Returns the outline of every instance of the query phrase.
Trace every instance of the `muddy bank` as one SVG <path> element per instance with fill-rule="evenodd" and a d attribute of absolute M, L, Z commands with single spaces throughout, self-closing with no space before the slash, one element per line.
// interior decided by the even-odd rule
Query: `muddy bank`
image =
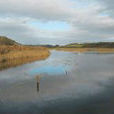
<path fill-rule="evenodd" d="M 84 52 L 91 52 L 104 53 L 114 53 L 114 48 L 55 48 L 55 49 L 60 51 L 64 51 L 77 52 L 83 53 Z"/>

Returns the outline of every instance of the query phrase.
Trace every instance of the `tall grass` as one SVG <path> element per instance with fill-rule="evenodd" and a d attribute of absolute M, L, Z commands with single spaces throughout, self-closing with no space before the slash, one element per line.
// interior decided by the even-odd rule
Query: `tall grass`
<path fill-rule="evenodd" d="M 7 46 L 3 45 L 5 46 L 0 46 L 0 70 L 10 67 L 11 67 L 23 64 L 34 61 L 44 59 L 48 57 L 49 55 L 50 54 L 48 49 L 44 47 L 34 46 L 24 46 L 18 45 L 20 46 L 16 45 L 12 46 Z"/>

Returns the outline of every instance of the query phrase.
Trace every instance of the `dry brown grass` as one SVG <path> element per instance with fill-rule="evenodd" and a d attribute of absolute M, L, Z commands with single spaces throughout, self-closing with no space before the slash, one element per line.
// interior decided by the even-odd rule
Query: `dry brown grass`
<path fill-rule="evenodd" d="M 49 55 L 50 54 L 48 49 L 44 47 L 32 46 L 20 46 L 14 45 L 16 46 L 0 46 L 0 70 L 11 67 L 23 64 L 34 61 L 39 60 L 46 59 Z"/>
<path fill-rule="evenodd" d="M 84 52 L 92 52 L 105 53 L 114 53 L 114 48 L 55 48 L 55 49 L 60 51 L 64 51 L 77 52 L 83 53 Z"/>

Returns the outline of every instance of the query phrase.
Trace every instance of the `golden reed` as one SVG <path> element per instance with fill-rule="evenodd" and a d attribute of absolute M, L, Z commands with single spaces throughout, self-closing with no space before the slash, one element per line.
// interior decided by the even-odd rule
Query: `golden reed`
<path fill-rule="evenodd" d="M 12 46 L 7 46 L 3 45 L 5 46 L 0 46 L 0 70 L 7 68 L 16 66 L 30 62 L 38 60 L 46 59 L 50 54 L 49 50 L 47 48 L 38 46 L 23 46 L 19 45 L 21 46 L 16 45 Z"/>

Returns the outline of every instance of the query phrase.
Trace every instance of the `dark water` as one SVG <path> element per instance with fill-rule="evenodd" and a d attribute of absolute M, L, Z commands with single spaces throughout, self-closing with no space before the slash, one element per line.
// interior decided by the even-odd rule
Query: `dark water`
<path fill-rule="evenodd" d="M 84 54 L 67 52 L 52 51 L 51 56 L 47 59 L 43 61 L 33 62 L 35 63 L 28 64 L 14 68 L 12 68 L 0 72 L 0 113 L 6 113 L 10 114 L 15 113 L 22 113 L 51 114 L 107 114 L 114 114 L 114 94 L 113 90 L 114 84 L 113 85 L 114 79 L 114 54 L 108 54 L 86 53 L 82 53 Z"/>

